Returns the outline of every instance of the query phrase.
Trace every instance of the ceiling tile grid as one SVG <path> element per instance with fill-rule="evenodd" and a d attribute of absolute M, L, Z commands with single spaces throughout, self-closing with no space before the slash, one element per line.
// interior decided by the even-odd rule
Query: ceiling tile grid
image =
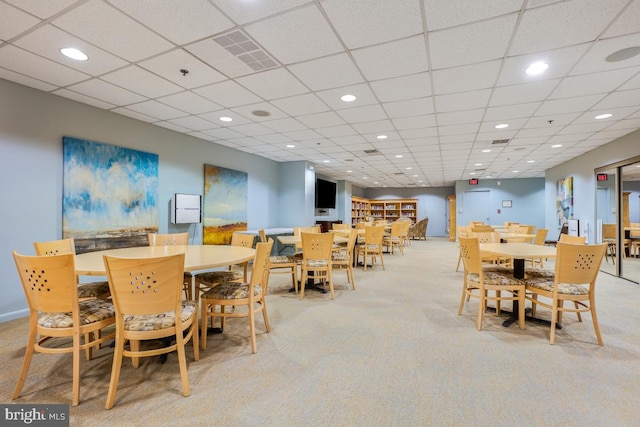
<path fill-rule="evenodd" d="M 470 177 L 497 179 L 543 177 L 545 170 L 640 128 L 640 0 L 385 0 L 290 0 L 239 2 L 235 0 L 140 0 L 36 1 L 0 0 L 0 78 L 182 133 L 276 161 L 306 161 L 315 165 L 316 172 L 360 186 L 447 186 Z M 81 63 L 61 55 L 61 48 L 80 48 L 89 58 Z M 541 75 L 529 75 L 524 71 L 537 60 L 549 65 Z M 356 96 L 352 102 L 341 101 L 343 94 Z M 607 57 L 619 51 L 622 56 L 616 62 Z M 605 112 L 612 116 L 594 119 Z"/>

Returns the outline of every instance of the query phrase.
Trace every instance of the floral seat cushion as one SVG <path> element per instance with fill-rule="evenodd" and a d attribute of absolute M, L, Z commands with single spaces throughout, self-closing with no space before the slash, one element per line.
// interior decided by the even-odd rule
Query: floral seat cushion
<path fill-rule="evenodd" d="M 241 282 L 224 282 L 205 292 L 201 297 L 201 299 L 216 299 L 221 300 L 244 299 L 249 297 L 249 284 Z M 258 296 L 262 293 L 262 289 L 260 285 L 256 285 L 254 288 L 254 296 Z"/>
<path fill-rule="evenodd" d="M 579 284 L 570 284 L 558 283 L 558 294 L 577 295 L 588 295 L 589 291 L 589 288 L 587 284 L 583 285 Z M 540 277 L 536 278 L 529 278 L 525 279 L 525 284 L 529 287 L 540 289 L 549 292 L 553 292 L 554 283 L 554 279 L 551 280 Z"/>
<path fill-rule="evenodd" d="M 295 263 L 296 259 L 295 258 L 291 256 L 282 255 L 280 256 L 274 256 L 270 257 L 270 260 L 271 264 L 286 264 Z"/>
<path fill-rule="evenodd" d="M 148 331 L 169 328 L 175 326 L 175 311 L 169 311 L 169 312 L 149 314 L 150 315 L 124 315 L 124 329 L 130 331 Z M 197 309 L 197 302 L 193 301 L 182 301 L 182 321 L 185 322 L 192 318 Z"/>
<path fill-rule="evenodd" d="M 104 299 L 110 295 L 110 290 L 109 285 L 107 281 L 99 282 L 86 283 L 78 285 L 78 299 L 95 298 L 100 298 Z"/>
<path fill-rule="evenodd" d="M 524 286 L 525 283 L 521 280 L 513 277 L 512 273 L 504 274 L 492 271 L 484 271 L 483 276 L 485 285 L 496 286 L 516 286 L 520 285 Z M 472 273 L 468 273 L 467 278 L 468 282 L 475 283 L 480 283 L 480 279 L 478 274 Z"/>
<path fill-rule="evenodd" d="M 214 271 L 198 274 L 197 273 L 196 278 L 199 282 L 212 283 L 218 283 L 226 281 L 231 281 L 238 280 L 243 278 L 243 273 L 239 271 L 220 270 L 222 271 Z"/>
<path fill-rule="evenodd" d="M 555 275 L 554 271 L 544 269 L 540 268 L 527 268 L 525 272 L 526 276 L 526 277 L 533 278 L 544 278 L 553 281 Z"/>
<path fill-rule="evenodd" d="M 80 321 L 82 325 L 86 325 L 94 323 L 114 317 L 115 311 L 112 303 L 106 300 L 92 299 L 93 300 L 82 301 L 79 303 L 80 311 Z M 73 320 L 71 312 L 60 312 L 56 313 L 42 313 L 38 319 L 38 323 L 41 327 L 54 328 L 69 328 L 73 327 Z"/>

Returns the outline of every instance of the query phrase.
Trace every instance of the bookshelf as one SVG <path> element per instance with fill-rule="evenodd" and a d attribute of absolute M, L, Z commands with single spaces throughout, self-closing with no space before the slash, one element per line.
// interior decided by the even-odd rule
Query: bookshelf
<path fill-rule="evenodd" d="M 365 199 L 352 197 L 352 206 L 355 198 L 359 201 L 365 200 L 368 205 L 369 215 L 371 220 L 382 219 L 389 221 L 394 221 L 400 218 L 410 218 L 413 224 L 417 219 L 417 199 L 396 199 L 374 200 Z M 354 215 L 354 211 L 352 208 L 352 223 L 356 223 L 364 220 Z"/>
<path fill-rule="evenodd" d="M 368 221 L 371 215 L 370 207 L 370 203 L 369 199 L 352 196 L 352 215 L 351 213 L 352 220 L 352 226 L 359 222 Z"/>

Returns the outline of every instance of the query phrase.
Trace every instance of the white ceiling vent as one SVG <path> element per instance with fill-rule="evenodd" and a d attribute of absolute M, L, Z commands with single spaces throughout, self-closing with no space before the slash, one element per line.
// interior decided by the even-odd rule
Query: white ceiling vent
<path fill-rule="evenodd" d="M 280 65 L 265 52 L 241 30 L 235 30 L 216 37 L 213 40 L 248 66 L 255 71 L 260 71 L 277 67 Z"/>

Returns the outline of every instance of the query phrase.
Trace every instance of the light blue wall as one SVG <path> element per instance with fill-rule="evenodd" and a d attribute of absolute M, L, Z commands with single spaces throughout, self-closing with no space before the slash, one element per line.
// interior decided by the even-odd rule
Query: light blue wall
<path fill-rule="evenodd" d="M 489 220 L 484 222 L 494 225 L 502 225 L 506 220 L 528 225 L 534 225 L 538 228 L 545 228 L 545 205 L 540 202 L 544 199 L 545 178 L 530 178 L 524 179 L 479 180 L 478 185 L 469 185 L 468 181 L 456 181 L 457 221 L 457 225 L 465 225 L 476 219 L 466 213 L 473 211 L 473 207 L 464 207 L 462 194 L 466 191 L 473 190 L 477 191 L 486 190 L 490 193 Z M 509 200 L 513 203 L 511 208 L 502 207 L 503 200 Z M 550 231 L 549 236 L 554 235 Z"/>
<path fill-rule="evenodd" d="M 62 237 L 62 136 L 70 136 L 159 154 L 159 232 L 190 231 L 194 243 L 202 243 L 202 226 L 172 226 L 169 222 L 169 201 L 174 193 L 203 194 L 203 168 L 205 163 L 248 172 L 248 227 L 252 229 L 284 226 L 281 219 L 279 163 L 106 111 L 0 79 L 0 192 L 2 235 L 0 242 L 0 270 L 2 274 L 0 308 L 0 322 L 26 315 L 26 302 L 11 255 L 13 250 L 26 254 L 34 254 L 32 242 L 58 239 Z M 284 205 L 286 209 L 295 206 L 305 209 L 303 200 Z M 308 214 L 312 218 L 313 209 Z"/>

